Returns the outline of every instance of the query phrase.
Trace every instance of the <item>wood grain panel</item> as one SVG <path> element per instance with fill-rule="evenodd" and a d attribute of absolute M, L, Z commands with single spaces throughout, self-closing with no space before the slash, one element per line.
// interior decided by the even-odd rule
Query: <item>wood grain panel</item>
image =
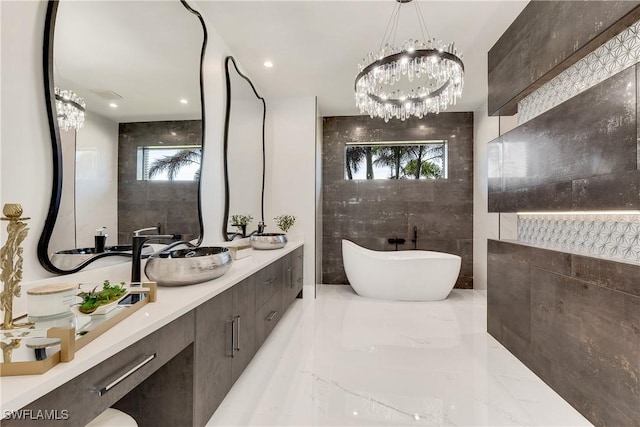
<path fill-rule="evenodd" d="M 489 88 L 488 102 L 490 115 L 514 115 L 517 111 L 517 102 L 596 49 L 625 28 L 640 18 L 640 2 L 634 1 L 531 1 L 491 49 L 488 54 Z"/>
<path fill-rule="evenodd" d="M 488 331 L 492 335 L 594 424 L 600 426 L 633 426 L 640 425 L 640 326 L 640 266 L 570 254 L 506 242 L 489 240 L 488 249 Z"/>
<path fill-rule="evenodd" d="M 514 212 L 528 210 L 627 209 L 640 207 L 638 163 L 638 140 L 636 66 L 623 71 L 592 88 L 503 135 L 490 143 L 488 152 L 491 175 L 489 181 L 489 212 Z"/>

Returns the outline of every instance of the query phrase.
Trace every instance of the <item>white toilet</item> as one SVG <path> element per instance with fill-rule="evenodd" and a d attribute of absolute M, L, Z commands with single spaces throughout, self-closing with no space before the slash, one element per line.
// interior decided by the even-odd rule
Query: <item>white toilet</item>
<path fill-rule="evenodd" d="M 137 427 L 138 425 L 136 421 L 129 415 L 119 410 L 112 408 L 108 408 L 86 425 L 86 427 Z"/>

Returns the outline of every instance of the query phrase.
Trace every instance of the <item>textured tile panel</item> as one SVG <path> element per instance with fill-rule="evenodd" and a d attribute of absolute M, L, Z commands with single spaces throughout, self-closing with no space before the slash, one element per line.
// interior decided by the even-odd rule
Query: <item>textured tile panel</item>
<path fill-rule="evenodd" d="M 565 252 L 588 255 L 593 257 L 624 261 L 640 265 L 640 214 L 556 214 L 552 215 L 518 215 L 518 241 L 534 246 L 555 249 Z"/>
<path fill-rule="evenodd" d="M 442 113 L 425 117 L 421 120 L 393 121 L 385 124 L 383 120 L 360 116 L 327 117 L 323 118 L 323 278 L 322 283 L 347 283 L 342 263 L 341 239 L 346 238 L 372 250 L 392 250 L 396 247 L 388 243 L 388 238 L 399 237 L 407 241 L 397 249 L 413 249 L 413 227 L 418 229 L 417 249 L 436 250 L 458 254 L 463 258 L 460 275 L 456 285 L 461 288 L 471 288 L 473 279 L 472 257 L 473 221 L 473 113 Z M 346 142 L 430 140 L 448 139 L 449 175 L 447 179 L 423 181 L 405 180 L 365 180 L 351 181 L 344 179 L 344 166 L 345 146 Z"/>
<path fill-rule="evenodd" d="M 536 90 L 518 103 L 518 123 L 522 124 L 543 113 L 629 67 L 640 62 L 640 20 L 628 28 Z"/>

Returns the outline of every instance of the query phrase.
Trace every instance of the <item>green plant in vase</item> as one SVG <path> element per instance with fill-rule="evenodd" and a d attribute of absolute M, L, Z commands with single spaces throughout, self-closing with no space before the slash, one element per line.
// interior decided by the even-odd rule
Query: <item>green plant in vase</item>
<path fill-rule="evenodd" d="M 290 228 L 294 225 L 296 218 L 295 216 L 291 215 L 280 215 L 274 218 L 276 224 L 280 230 L 281 230 L 286 234 Z"/>

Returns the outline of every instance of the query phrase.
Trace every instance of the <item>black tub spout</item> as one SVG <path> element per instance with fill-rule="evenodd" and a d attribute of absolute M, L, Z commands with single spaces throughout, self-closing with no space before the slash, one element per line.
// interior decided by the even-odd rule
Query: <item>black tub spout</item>
<path fill-rule="evenodd" d="M 395 237 L 393 238 L 389 238 L 388 241 L 389 244 L 395 244 L 395 249 L 397 252 L 398 248 L 398 245 L 401 244 L 405 244 L 406 240 L 403 238 L 399 238 Z"/>

